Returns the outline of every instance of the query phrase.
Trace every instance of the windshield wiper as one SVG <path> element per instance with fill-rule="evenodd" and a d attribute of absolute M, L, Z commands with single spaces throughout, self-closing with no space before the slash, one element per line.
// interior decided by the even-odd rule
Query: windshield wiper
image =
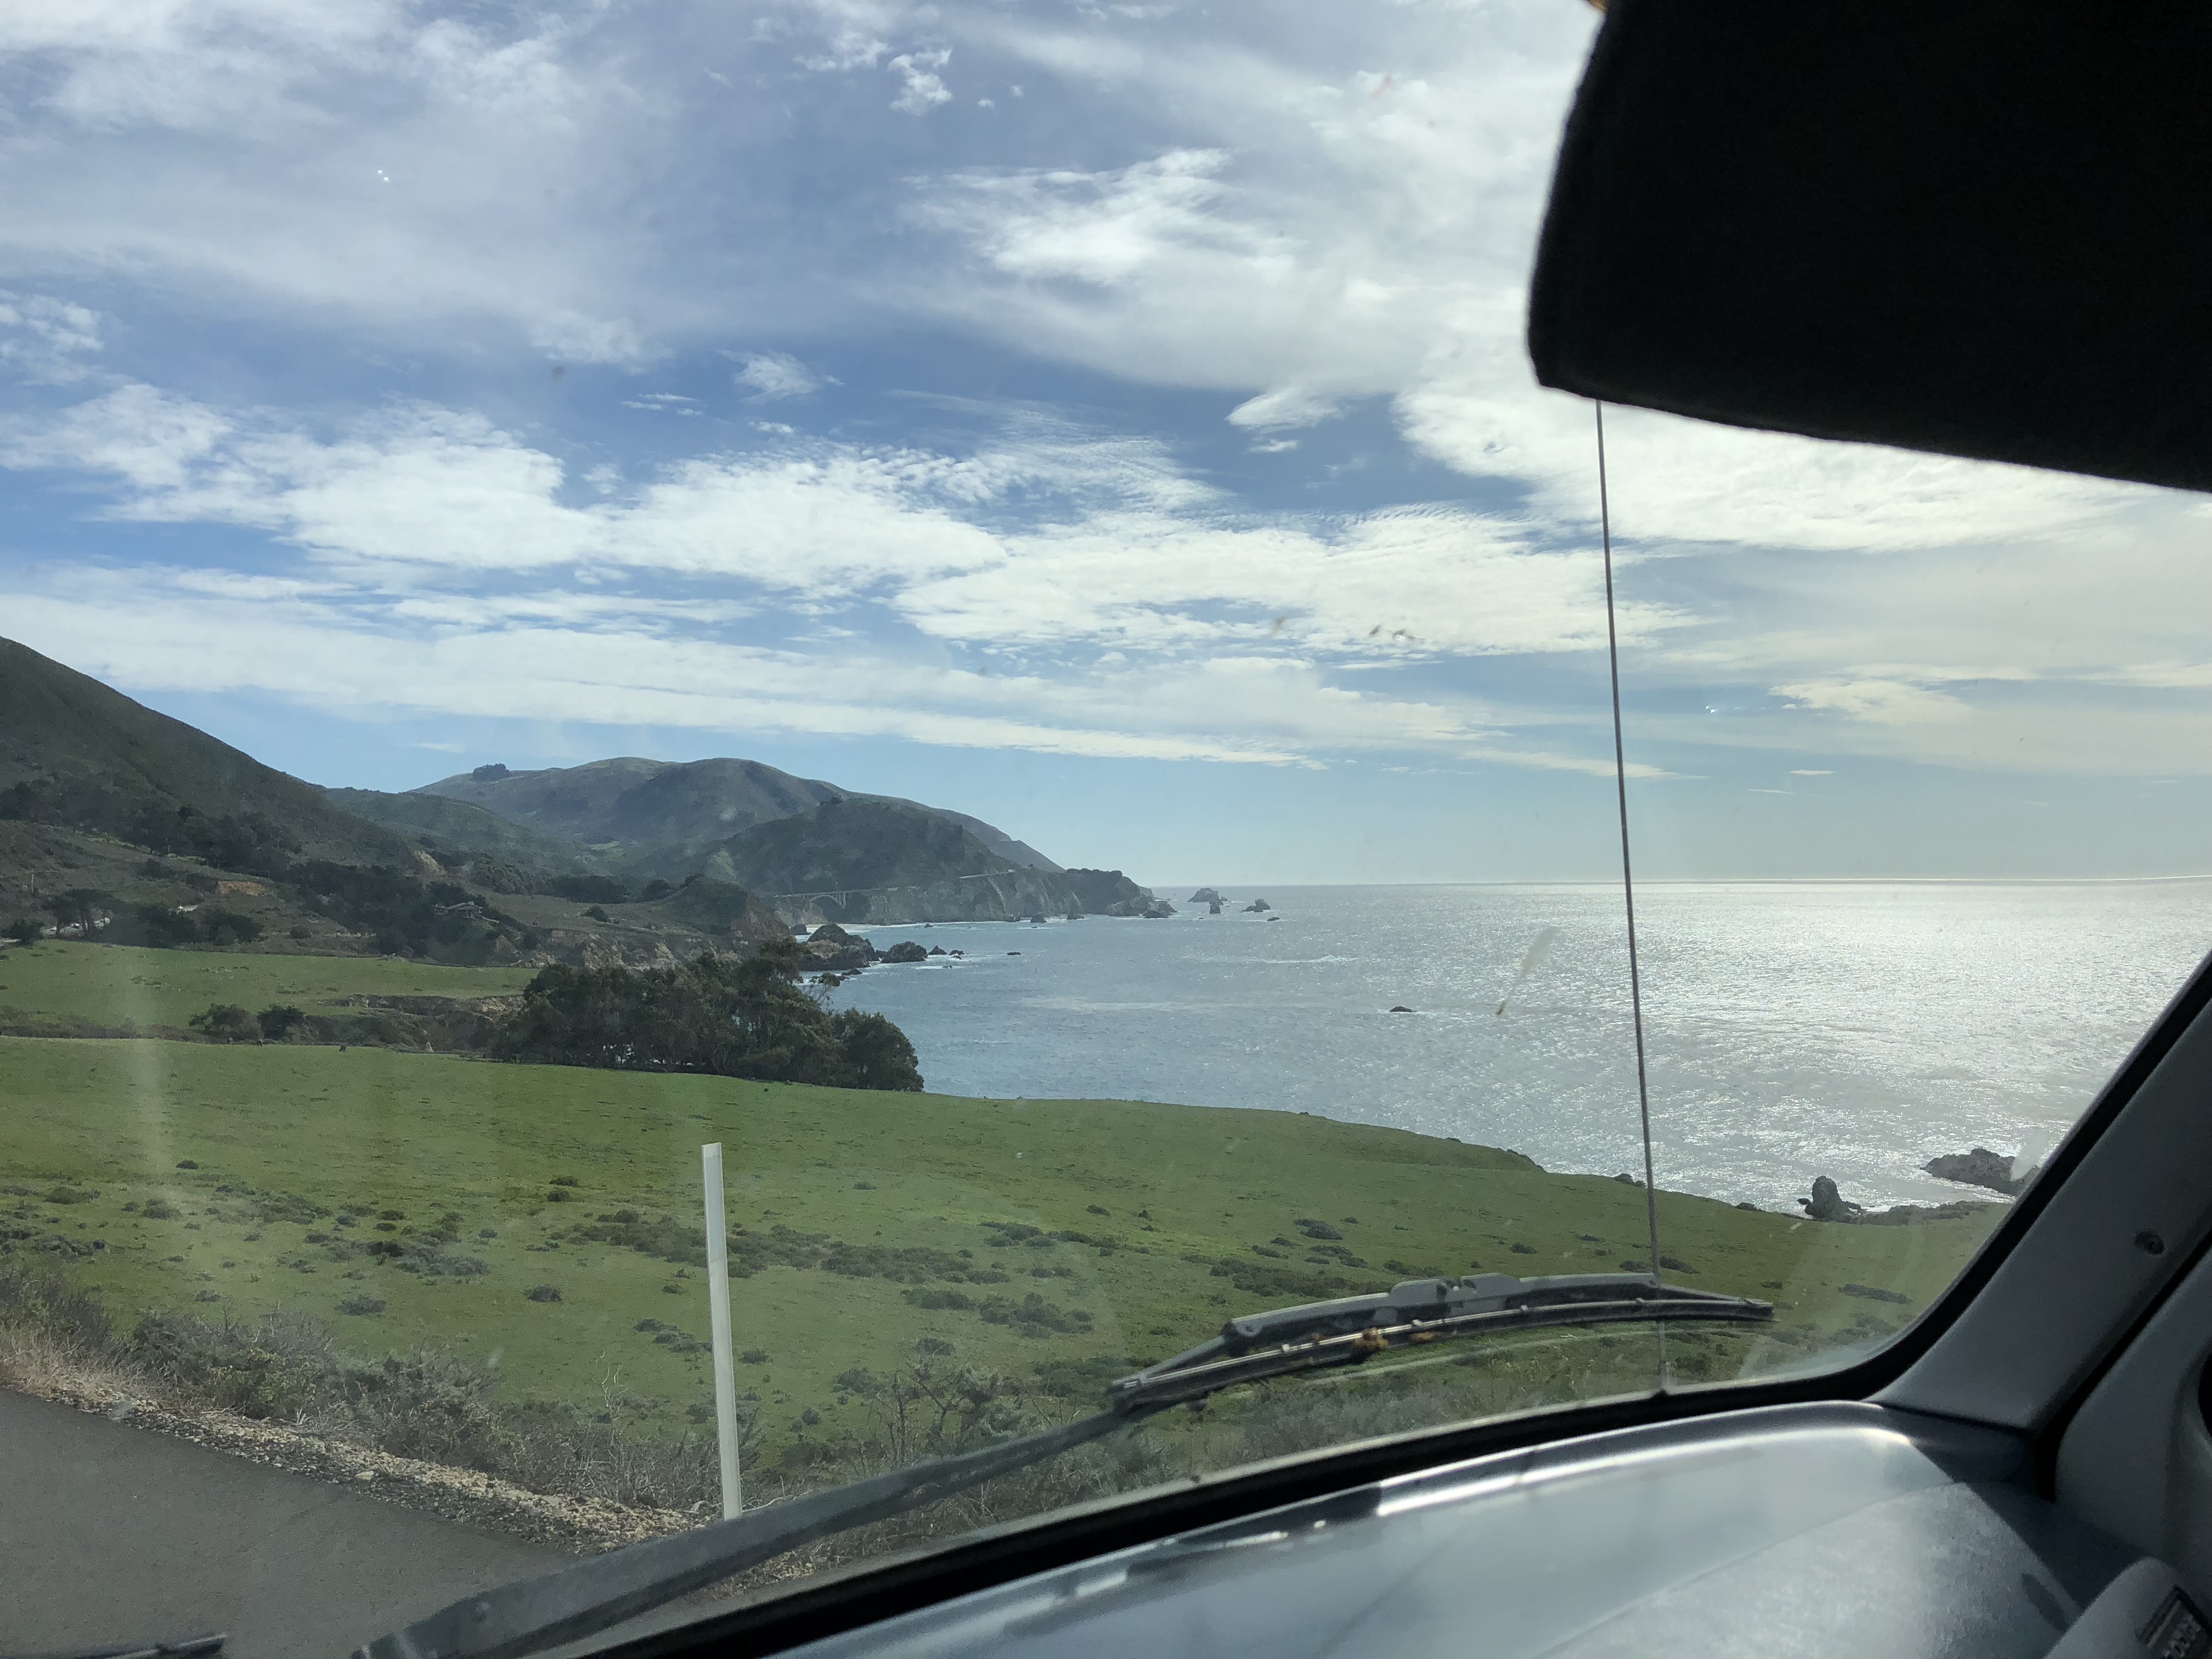
<path fill-rule="evenodd" d="M 1109 1385 L 1109 1398 L 1121 1411 L 1199 1399 L 1228 1386 L 1365 1360 L 1389 1350 L 1460 1338 L 1543 1328 L 1650 1320 L 1759 1322 L 1773 1319 L 1771 1304 L 1667 1284 L 1640 1275 L 1614 1273 L 1521 1279 L 1506 1273 L 1401 1282 L 1389 1291 L 1297 1306 L 1231 1319 L 1215 1339 Z"/>
<path fill-rule="evenodd" d="M 95 1650 L 72 1650 L 65 1654 L 27 1656 L 25 1659 L 207 1659 L 219 1653 L 228 1640 L 226 1634 L 211 1634 L 176 1641 L 105 1647 Z"/>
<path fill-rule="evenodd" d="M 1661 1284 L 1643 1275 L 1607 1274 L 1530 1279 L 1489 1274 L 1455 1279 L 1411 1279 L 1384 1291 L 1234 1317 L 1209 1341 L 1111 1384 L 1106 1412 L 969 1452 L 934 1459 L 662 1539 L 648 1540 L 466 1599 L 359 1650 L 355 1659 L 510 1659 L 605 1629 L 818 1539 L 915 1510 L 980 1483 L 1039 1462 L 1169 1409 L 1235 1385 L 1364 1361 L 1382 1353 L 1456 1339 L 1551 1327 L 1657 1320 L 1771 1322 L 1769 1303 Z"/>

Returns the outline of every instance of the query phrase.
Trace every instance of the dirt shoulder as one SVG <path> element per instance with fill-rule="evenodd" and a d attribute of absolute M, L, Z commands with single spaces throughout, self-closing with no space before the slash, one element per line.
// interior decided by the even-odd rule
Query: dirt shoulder
<path fill-rule="evenodd" d="M 49 1370 L 46 1375 L 15 1376 L 16 1390 L 64 1406 L 363 1493 L 469 1527 L 587 1554 L 689 1529 L 699 1518 L 674 1510 L 629 1507 L 600 1500 L 537 1493 L 478 1472 L 401 1458 L 304 1429 L 249 1419 L 222 1410 L 186 1408 L 161 1400 L 132 1380 L 99 1373 Z"/>

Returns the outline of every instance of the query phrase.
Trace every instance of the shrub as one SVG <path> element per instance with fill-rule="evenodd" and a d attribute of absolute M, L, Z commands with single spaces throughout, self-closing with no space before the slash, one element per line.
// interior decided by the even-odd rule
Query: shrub
<path fill-rule="evenodd" d="M 385 1299 L 363 1293 L 356 1293 L 343 1299 L 338 1304 L 338 1312 L 351 1316 L 371 1316 L 381 1314 L 387 1305 Z"/>
<path fill-rule="evenodd" d="M 527 1300 L 541 1303 L 555 1303 L 562 1300 L 562 1292 L 557 1287 L 550 1284 L 541 1284 L 530 1288 L 525 1294 Z"/>
<path fill-rule="evenodd" d="M 135 915 L 140 929 L 149 944 L 157 948 L 198 941 L 201 936 L 198 923 L 194 917 L 162 904 L 149 903 L 137 907 Z"/>
<path fill-rule="evenodd" d="M 264 931 L 261 923 L 249 916 L 231 911 L 216 910 L 204 913 L 199 917 L 202 936 L 210 943 L 217 945 L 246 944 L 258 940 Z"/>
<path fill-rule="evenodd" d="M 668 969 L 579 968 L 558 963 L 540 972 L 526 989 L 522 1007 L 496 1027 L 490 1046 L 496 1057 L 532 1062 L 696 1073 L 873 1089 L 919 1090 L 923 1084 L 911 1044 L 896 1025 L 880 1015 L 845 1010 L 830 1014 L 797 982 L 808 960 L 789 939 L 771 939 L 744 960 L 712 956 Z"/>
<path fill-rule="evenodd" d="M 283 1041 L 304 1024 L 307 1016 L 301 1009 L 289 1005 L 273 1005 L 262 1011 L 255 1018 L 262 1035 L 272 1041 Z"/>
<path fill-rule="evenodd" d="M 203 1013 L 191 1017 L 188 1024 L 191 1028 L 201 1032 L 211 1041 L 233 1042 L 258 1041 L 263 1034 L 256 1018 L 239 1004 L 212 1004 Z"/>
<path fill-rule="evenodd" d="M 18 1264 L 0 1258 L 0 1329 L 11 1325 L 34 1326 L 59 1336 L 80 1352 L 89 1354 L 106 1353 L 113 1344 L 113 1331 L 96 1292 L 74 1287 L 58 1268 Z"/>

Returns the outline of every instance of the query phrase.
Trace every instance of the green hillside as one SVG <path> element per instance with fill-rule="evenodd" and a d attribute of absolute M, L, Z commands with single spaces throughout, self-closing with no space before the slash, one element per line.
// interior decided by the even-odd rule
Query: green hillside
<path fill-rule="evenodd" d="M 1546 1174 L 1516 1154 L 1299 1115 L 1108 1102 L 990 1101 L 510 1065 L 378 1049 L 1 1038 L 9 1096 L 0 1242 L 69 1264 L 122 1311 L 158 1306 L 216 1316 L 301 1310 L 331 1321 L 345 1346 L 368 1355 L 427 1340 L 498 1360 L 511 1393 L 592 1402 L 613 1388 L 685 1413 L 705 1400 L 703 1277 L 697 1266 L 698 1146 L 727 1146 L 742 1383 L 775 1447 L 866 1431 L 866 1407 L 838 1380 L 854 1367 L 888 1367 L 924 1338 L 1029 1385 L 1103 1375 L 1188 1346 L 1235 1312 L 1477 1267 L 1526 1273 L 1611 1270 L 1643 1255 L 1644 1194 L 1608 1177 Z M 1923 1308 L 1971 1255 L 1999 1212 L 1915 1227 L 1831 1226 L 1662 1192 L 1660 1224 L 1680 1282 L 1774 1299 L 1781 1328 L 1751 1345 L 1752 1363 L 1771 1366 L 1894 1328 Z"/>
<path fill-rule="evenodd" d="M 525 968 L 461 968 L 400 957 L 277 955 L 239 951 L 185 951 L 50 943 L 34 949 L 0 951 L 0 1022 L 46 1015 L 99 1025 L 184 1028 L 188 1019 L 216 1002 L 237 1003 L 254 1011 L 277 1002 L 313 1012 L 338 1007 L 356 998 L 475 998 L 519 994 L 534 970 Z"/>
<path fill-rule="evenodd" d="M 341 808 L 437 852 L 469 857 L 492 855 L 526 867 L 551 871 L 585 870 L 592 867 L 586 850 L 580 843 L 512 821 L 485 807 L 439 795 L 417 793 L 396 793 L 364 789 L 331 788 L 324 791 L 328 799 Z"/>
<path fill-rule="evenodd" d="M 1015 874 L 1021 867 L 991 853 L 972 832 L 927 810 L 883 801 L 839 800 L 750 828 L 722 842 L 719 850 L 734 881 L 768 895 L 899 886 L 920 887 L 969 875 Z"/>
<path fill-rule="evenodd" d="M 161 850 L 213 851 L 198 841 L 223 839 L 222 824 L 258 820 L 231 840 L 264 838 L 303 857 L 413 869 L 415 856 L 404 840 L 331 804 L 323 792 L 11 641 L 0 640 L 0 816 L 105 833 Z"/>
<path fill-rule="evenodd" d="M 844 794 L 832 784 L 798 778 L 757 762 L 717 758 L 683 763 L 620 757 L 570 768 L 513 772 L 502 766 L 489 766 L 423 786 L 418 793 L 473 803 L 542 833 L 610 850 L 710 844 L 751 825 L 799 812 Z"/>

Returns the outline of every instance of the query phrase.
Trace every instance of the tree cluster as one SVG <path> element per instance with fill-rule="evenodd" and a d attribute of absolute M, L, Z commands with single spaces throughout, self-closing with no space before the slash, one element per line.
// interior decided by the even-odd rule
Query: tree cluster
<path fill-rule="evenodd" d="M 807 959 L 789 939 L 771 939 L 746 958 L 710 956 L 667 969 L 548 967 L 530 982 L 521 1008 L 501 1022 L 490 1042 L 493 1053 L 508 1060 L 623 1069 L 690 1073 L 867 1089 L 919 1091 L 923 1085 L 913 1046 L 897 1026 L 881 1015 L 849 1010 L 830 1011 L 798 982 Z"/>
<path fill-rule="evenodd" d="M 231 1042 L 283 1042 L 307 1023 L 307 1017 L 301 1008 L 287 1005 L 272 1005 L 256 1016 L 241 1005 L 217 1003 L 189 1019 L 188 1025 L 211 1041 Z"/>

